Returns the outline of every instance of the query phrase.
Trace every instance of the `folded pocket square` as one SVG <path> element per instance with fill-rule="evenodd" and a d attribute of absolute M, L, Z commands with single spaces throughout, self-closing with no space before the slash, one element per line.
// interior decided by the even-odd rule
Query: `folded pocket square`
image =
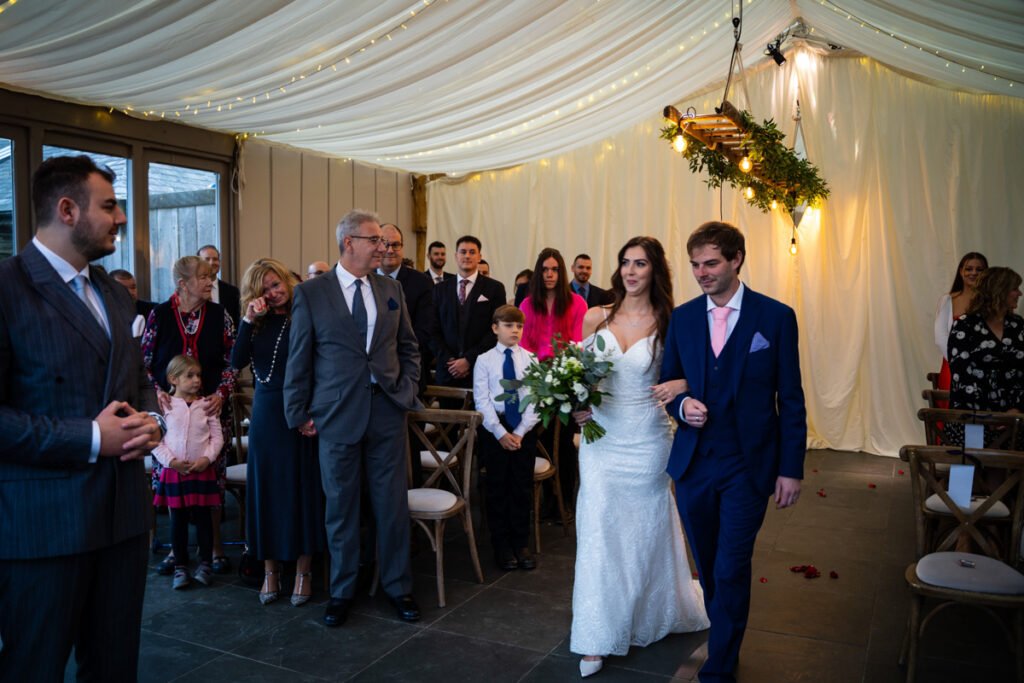
<path fill-rule="evenodd" d="M 393 298 L 389 298 L 387 304 L 389 310 L 398 310 L 399 306 L 397 302 Z"/>
<path fill-rule="evenodd" d="M 486 302 L 490 300 L 484 295 L 480 295 L 477 300 L 478 304 L 480 302 Z"/>
<path fill-rule="evenodd" d="M 752 353 L 766 349 L 770 347 L 770 343 L 761 333 L 757 332 L 753 337 L 749 352 Z"/>

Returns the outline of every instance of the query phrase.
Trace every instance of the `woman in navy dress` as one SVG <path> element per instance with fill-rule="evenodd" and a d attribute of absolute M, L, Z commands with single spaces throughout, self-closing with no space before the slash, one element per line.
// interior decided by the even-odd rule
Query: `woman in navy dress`
<path fill-rule="evenodd" d="M 280 588 L 280 561 L 296 561 L 296 578 L 290 603 L 297 607 L 307 602 L 312 592 L 311 571 L 312 555 L 325 548 L 324 513 L 316 439 L 304 436 L 286 425 L 282 391 L 289 346 L 290 315 L 293 289 L 298 283 L 285 265 L 270 258 L 256 260 L 243 275 L 241 295 L 244 313 L 232 355 L 232 366 L 238 370 L 251 365 L 255 389 L 248 439 L 246 516 L 246 538 L 250 551 L 265 562 L 265 580 L 259 595 L 262 605 L 277 600 Z"/>

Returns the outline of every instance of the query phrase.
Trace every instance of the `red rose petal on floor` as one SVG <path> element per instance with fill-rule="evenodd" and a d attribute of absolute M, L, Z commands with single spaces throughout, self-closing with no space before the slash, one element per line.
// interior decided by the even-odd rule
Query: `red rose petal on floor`
<path fill-rule="evenodd" d="M 692 578 L 695 579 L 699 579 L 699 575 L 698 572 L 692 572 Z"/>
<path fill-rule="evenodd" d="M 898 474 L 900 475 L 904 475 L 904 470 L 900 469 L 902 470 L 898 470 Z"/>
<path fill-rule="evenodd" d="M 834 570 L 830 571 L 829 575 L 831 579 L 838 579 L 839 577 L 838 573 Z"/>
<path fill-rule="evenodd" d="M 824 489 L 820 489 L 817 491 L 817 495 L 822 498 L 827 497 L 826 493 L 825 493 Z"/>
<path fill-rule="evenodd" d="M 869 483 L 868 486 L 869 489 L 873 489 L 877 488 L 876 484 L 874 483 Z"/>
<path fill-rule="evenodd" d="M 790 567 L 790 571 L 796 573 L 803 573 L 808 569 L 808 565 L 795 565 Z"/>
<path fill-rule="evenodd" d="M 767 583 L 768 581 L 766 577 L 760 577 L 759 582 L 763 584 Z"/>
<path fill-rule="evenodd" d="M 820 571 L 812 565 L 808 565 L 804 574 L 805 578 L 812 579 L 820 577 L 821 575 Z"/>

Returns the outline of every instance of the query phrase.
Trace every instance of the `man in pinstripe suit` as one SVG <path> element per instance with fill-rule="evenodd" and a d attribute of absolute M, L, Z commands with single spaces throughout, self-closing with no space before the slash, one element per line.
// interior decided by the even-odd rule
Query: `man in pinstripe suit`
<path fill-rule="evenodd" d="M 0 264 L 0 485 L 0 680 L 61 681 L 72 646 L 76 654 L 79 681 L 131 681 L 136 680 L 150 507 L 142 458 L 160 441 L 162 419 L 155 415 L 156 397 L 143 369 L 139 347 L 130 334 L 135 309 L 126 290 L 90 262 L 113 252 L 117 227 L 127 221 L 112 191 L 113 174 L 84 157 L 53 157 L 42 164 L 33 176 L 33 203 L 38 226 L 37 235 L 22 252 Z"/>

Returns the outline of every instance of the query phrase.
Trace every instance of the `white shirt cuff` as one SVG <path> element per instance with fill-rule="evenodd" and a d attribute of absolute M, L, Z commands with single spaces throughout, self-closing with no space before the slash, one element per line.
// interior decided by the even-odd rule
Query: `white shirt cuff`
<path fill-rule="evenodd" d="M 689 400 L 693 397 L 689 396 L 685 396 L 682 400 L 680 404 L 679 415 L 680 420 L 685 422 L 686 419 L 684 409 L 686 400 Z"/>
<path fill-rule="evenodd" d="M 93 463 L 97 462 L 99 456 L 101 444 L 101 435 L 100 428 L 97 421 L 93 420 L 92 423 L 92 441 L 89 462 Z"/>

